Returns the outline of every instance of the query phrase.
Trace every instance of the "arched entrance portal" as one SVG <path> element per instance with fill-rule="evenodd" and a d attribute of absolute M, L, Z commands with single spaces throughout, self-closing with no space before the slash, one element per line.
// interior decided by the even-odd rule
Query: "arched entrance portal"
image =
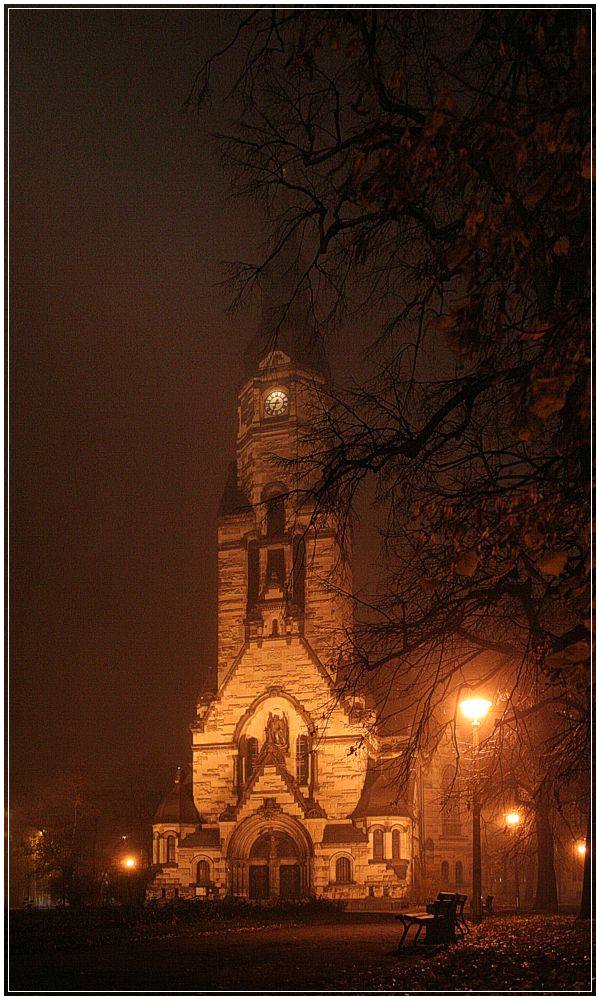
<path fill-rule="evenodd" d="M 266 831 L 259 836 L 250 849 L 249 868 L 249 896 L 253 899 L 264 899 L 272 897 L 291 898 L 298 898 L 302 895 L 301 874 L 301 861 L 296 843 L 289 834 L 275 831 Z"/>
<path fill-rule="evenodd" d="M 232 894 L 258 900 L 278 898 L 294 899 L 307 895 L 310 890 L 310 859 L 312 848 L 308 834 L 296 820 L 281 814 L 268 818 L 256 814 L 244 821 L 231 837 L 228 853 L 228 863 L 230 890 Z"/>

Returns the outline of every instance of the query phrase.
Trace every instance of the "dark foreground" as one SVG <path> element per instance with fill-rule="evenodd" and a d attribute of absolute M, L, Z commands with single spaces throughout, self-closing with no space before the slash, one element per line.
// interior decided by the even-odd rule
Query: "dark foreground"
<path fill-rule="evenodd" d="M 313 924 L 288 921 L 284 924 L 210 927 L 164 928 L 158 936 L 146 936 L 144 929 L 120 941 L 101 942 L 93 939 L 70 946 L 64 941 L 35 940 L 37 934 L 13 934 L 9 971 L 9 991 L 71 990 L 76 991 L 116 990 L 293 991 L 327 991 L 350 992 L 379 991 L 506 991 L 530 990 L 590 992 L 590 926 L 566 917 L 495 918 L 474 929 L 466 941 L 426 957 L 410 947 L 400 960 L 394 953 L 399 937 L 399 924 L 391 915 L 339 914 Z"/>

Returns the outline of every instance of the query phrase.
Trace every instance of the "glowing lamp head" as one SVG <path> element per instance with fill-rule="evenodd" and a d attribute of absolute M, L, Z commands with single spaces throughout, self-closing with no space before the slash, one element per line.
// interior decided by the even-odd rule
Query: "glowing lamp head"
<path fill-rule="evenodd" d="M 487 699 L 479 697 L 475 697 L 460 702 L 460 708 L 466 718 L 476 725 L 487 715 L 493 703 Z"/>
<path fill-rule="evenodd" d="M 515 827 L 519 825 L 521 821 L 521 815 L 516 811 L 511 811 L 506 814 L 505 818 L 507 826 L 511 827 Z"/>
<path fill-rule="evenodd" d="M 126 856 L 122 861 L 122 865 L 125 869 L 129 870 L 133 870 L 136 866 L 136 859 L 132 856 Z"/>
<path fill-rule="evenodd" d="M 586 843 L 583 841 L 579 841 L 576 848 L 577 852 L 580 857 L 584 857 L 587 851 Z"/>

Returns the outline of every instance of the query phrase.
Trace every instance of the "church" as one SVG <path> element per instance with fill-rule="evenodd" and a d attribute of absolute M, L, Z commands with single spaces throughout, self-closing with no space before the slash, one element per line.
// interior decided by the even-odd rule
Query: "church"
<path fill-rule="evenodd" d="M 179 769 L 173 786 L 159 806 L 153 822 L 153 876 L 147 892 L 150 899 L 238 896 L 256 900 L 316 897 L 347 900 L 384 895 L 408 902 L 424 889 L 428 866 L 435 869 L 438 887 L 456 888 L 466 880 L 470 844 L 456 807 L 436 807 L 444 777 L 434 766 L 403 789 L 394 781 L 365 698 L 347 695 L 338 675 L 337 655 L 352 619 L 349 551 L 343 550 L 331 524 L 313 519 L 311 507 L 303 502 L 297 463 L 305 430 L 323 402 L 324 373 L 277 348 L 257 361 L 237 396 L 237 450 L 220 506 L 218 526 L 218 659 L 214 688 L 201 696 L 191 728 L 191 763 Z"/>

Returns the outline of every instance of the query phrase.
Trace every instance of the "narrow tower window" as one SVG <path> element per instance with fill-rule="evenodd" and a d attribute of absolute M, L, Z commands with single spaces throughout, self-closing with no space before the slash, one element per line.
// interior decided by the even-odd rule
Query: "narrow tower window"
<path fill-rule="evenodd" d="M 285 554 L 283 549 L 269 549 L 267 553 L 266 580 L 267 586 L 277 584 L 283 588 L 285 583 Z"/>
<path fill-rule="evenodd" d="M 251 540 L 248 545 L 247 555 L 248 565 L 247 600 L 247 609 L 249 613 L 257 603 L 259 595 L 260 576 L 259 563 L 259 549 L 257 540 Z"/>
<path fill-rule="evenodd" d="M 308 784 L 309 776 L 309 745 L 308 738 L 304 733 L 298 736 L 296 744 L 296 773 L 298 784 L 303 785 Z"/>
<path fill-rule="evenodd" d="M 249 737 L 246 742 L 246 781 L 249 781 L 254 773 L 256 765 L 256 761 L 258 756 L 258 740 L 254 737 Z"/>
<path fill-rule="evenodd" d="M 293 602 L 299 610 L 304 611 L 305 607 L 305 542 L 303 536 L 295 536 L 293 540 L 292 563 L 293 597 Z"/>
<path fill-rule="evenodd" d="M 392 860 L 399 860 L 401 856 L 400 847 L 400 832 L 397 828 L 392 831 Z"/>
<path fill-rule="evenodd" d="M 268 537 L 281 537 L 285 532 L 285 508 L 283 498 L 279 496 L 270 498 L 267 502 L 266 519 L 266 533 Z"/>

